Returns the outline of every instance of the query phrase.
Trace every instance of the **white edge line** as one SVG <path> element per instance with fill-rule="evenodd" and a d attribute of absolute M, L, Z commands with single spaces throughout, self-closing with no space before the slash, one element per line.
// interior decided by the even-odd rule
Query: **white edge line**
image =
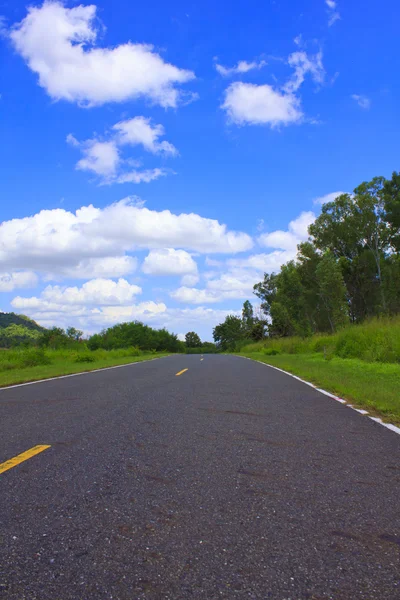
<path fill-rule="evenodd" d="M 161 359 L 167 357 L 156 357 L 140 361 L 136 361 L 129 363 L 107 367 L 86 371 L 53 377 L 44 379 L 6 386 L 0 387 L 0 391 L 25 386 L 48 382 L 60 379 L 73 377 L 81 375 L 86 375 L 103 371 L 120 368 L 139 364 L 152 361 Z"/>
<path fill-rule="evenodd" d="M 289 372 L 282 369 L 261 361 L 247 357 L 236 355 L 242 358 L 245 358 L 254 362 L 257 362 L 263 365 L 281 372 L 309 386 L 313 388 L 317 391 L 345 405 L 355 411 L 363 415 L 369 415 L 368 411 L 362 409 L 358 409 L 347 403 L 347 401 L 340 398 L 329 392 L 317 387 L 313 384 L 304 380 L 297 376 Z M 370 419 L 376 422 L 390 430 L 400 435 L 400 427 L 388 423 L 384 423 L 381 418 L 369 416 Z"/>

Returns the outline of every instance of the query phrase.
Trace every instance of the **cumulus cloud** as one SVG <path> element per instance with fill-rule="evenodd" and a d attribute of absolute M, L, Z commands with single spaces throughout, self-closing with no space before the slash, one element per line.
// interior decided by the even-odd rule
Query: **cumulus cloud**
<path fill-rule="evenodd" d="M 193 213 L 174 214 L 168 210 L 158 211 L 148 209 L 134 199 L 129 198 L 103 208 L 97 208 L 92 205 L 80 208 L 75 213 L 63 209 L 43 210 L 32 216 L 4 221 L 0 226 L 0 269 L 9 270 L 33 270 L 49 274 L 79 271 L 87 272 L 94 264 L 98 270 L 102 259 L 122 260 L 118 267 L 124 269 L 132 266 L 130 259 L 122 258 L 129 252 L 139 249 L 148 249 L 179 248 L 183 250 L 204 253 L 220 253 L 229 254 L 249 250 L 253 244 L 251 237 L 243 232 L 229 231 L 226 225 Z"/>
<path fill-rule="evenodd" d="M 99 175 L 105 181 L 110 181 L 115 179 L 117 168 L 120 162 L 119 152 L 114 142 L 101 142 L 94 140 L 88 140 L 81 145 L 83 156 L 76 165 L 77 170 L 89 171 Z"/>
<path fill-rule="evenodd" d="M 24 298 L 19 296 L 13 299 L 11 303 L 13 307 L 20 309 L 31 308 L 35 309 L 44 307 L 51 311 L 58 306 L 100 306 L 104 305 L 109 306 L 115 306 L 131 304 L 135 296 L 142 293 L 142 289 L 138 286 L 131 284 L 126 279 L 120 279 L 116 282 L 110 279 L 94 279 L 85 283 L 80 287 L 68 287 L 54 286 L 50 285 L 45 288 L 39 297 Z"/>
<path fill-rule="evenodd" d="M 272 127 L 294 123 L 298 123 L 302 120 L 303 116 L 300 106 L 300 100 L 291 94 L 283 93 L 267 84 L 261 85 L 239 82 L 234 82 L 227 89 L 225 95 L 225 99 L 222 107 L 226 112 L 230 121 L 236 124 L 241 125 L 249 124 L 254 125 L 266 124 Z"/>
<path fill-rule="evenodd" d="M 150 275 L 176 275 L 197 274 L 197 265 L 190 254 L 183 250 L 178 250 L 171 248 L 163 248 L 161 249 L 151 250 L 144 260 L 142 268 L 143 272 Z"/>
<path fill-rule="evenodd" d="M 333 25 L 336 21 L 340 20 L 340 14 L 337 8 L 337 4 L 336 0 L 325 0 L 325 3 L 327 7 L 328 17 L 328 25 L 329 27 Z"/>
<path fill-rule="evenodd" d="M 227 272 L 219 274 L 210 274 L 204 289 L 182 286 L 170 293 L 171 297 L 179 302 L 189 304 L 211 304 L 233 299 L 244 299 L 252 295 L 254 284 L 260 280 L 260 274 L 244 269 L 231 268 Z"/>
<path fill-rule="evenodd" d="M 323 196 L 315 198 L 312 202 L 316 205 L 322 205 L 327 203 L 332 202 L 338 197 L 341 195 L 345 194 L 348 192 L 338 191 L 336 192 L 329 193 Z"/>
<path fill-rule="evenodd" d="M 144 97 L 164 107 L 176 107 L 182 95 L 176 86 L 194 79 L 193 72 L 179 68 L 164 61 L 151 44 L 143 44 L 127 43 L 107 48 L 97 47 L 96 5 L 81 5 L 66 9 L 61 1 L 47 0 L 40 7 L 29 7 L 26 17 L 19 23 L 15 24 L 9 34 L 15 48 L 24 59 L 32 71 L 38 75 L 40 84 L 54 100 L 65 100 L 87 106 L 101 105 L 108 102 L 123 102 L 140 97 Z"/>
<path fill-rule="evenodd" d="M 229 121 L 239 125 L 268 125 L 273 128 L 282 125 L 301 123 L 304 119 L 300 98 L 297 93 L 308 74 L 315 83 L 322 84 L 325 76 L 321 51 L 314 55 L 309 55 L 302 49 L 291 54 L 288 58 L 288 64 L 293 70 L 293 74 L 284 85 L 274 87 L 268 84 L 259 85 L 241 82 L 233 82 L 225 91 L 225 97 L 221 108 L 226 111 Z"/>
<path fill-rule="evenodd" d="M 38 279 L 35 273 L 31 271 L 21 271 L 17 272 L 0 272 L 0 292 L 10 292 L 16 289 L 23 288 L 28 288 L 36 286 Z"/>
<path fill-rule="evenodd" d="M 94 138 L 80 142 L 72 134 L 68 134 L 66 140 L 71 146 L 80 149 L 83 156 L 76 164 L 76 169 L 91 172 L 98 176 L 102 184 L 121 183 L 146 183 L 168 174 L 168 170 L 164 168 L 156 168 L 140 170 L 131 168 L 140 166 L 140 162 L 130 158 L 124 159 L 120 153 L 120 148 L 126 146 L 141 146 L 148 152 L 155 154 L 161 154 L 165 156 L 177 156 L 177 149 L 168 141 L 158 141 L 165 133 L 162 124 L 152 124 L 151 120 L 142 116 L 119 122 L 112 127 L 112 132 L 105 141 Z"/>
<path fill-rule="evenodd" d="M 258 70 L 262 68 L 268 64 L 265 60 L 248 62 L 244 60 L 240 60 L 242 61 L 238 61 L 237 65 L 233 67 L 225 67 L 217 63 L 215 65 L 217 72 L 221 75 L 225 77 L 231 76 L 233 75 L 246 73 L 252 70 Z"/>
<path fill-rule="evenodd" d="M 200 278 L 198 274 L 186 274 L 188 275 L 184 275 L 181 279 L 181 285 L 189 287 L 194 286 L 198 283 Z"/>
<path fill-rule="evenodd" d="M 152 124 L 151 119 L 140 116 L 134 118 L 119 122 L 112 127 L 117 133 L 117 140 L 120 145 L 142 145 L 145 150 L 154 154 L 161 154 L 175 156 L 178 154 L 177 150 L 169 141 L 159 141 L 159 138 L 165 135 L 165 131 L 163 126 L 159 124 Z"/>
<path fill-rule="evenodd" d="M 359 107 L 365 110 L 369 109 L 371 105 L 371 102 L 369 98 L 363 95 L 360 95 L 354 94 L 350 97 L 355 101 L 356 101 Z"/>
<path fill-rule="evenodd" d="M 264 273 L 277 272 L 283 264 L 295 258 L 297 251 L 297 245 L 308 238 L 308 227 L 315 219 L 315 214 L 311 212 L 303 212 L 295 219 L 290 222 L 287 230 L 283 231 L 278 230 L 260 235 L 258 239 L 259 244 L 266 247 L 273 248 L 272 252 L 255 254 L 242 258 L 232 258 L 223 263 L 206 260 L 209 265 L 221 270 L 207 272 L 202 275 L 206 281 L 205 288 L 201 289 L 185 284 L 172 292 L 171 297 L 180 302 L 190 304 L 211 304 L 233 299 L 245 299 L 253 294 L 253 286 L 263 278 Z"/>
<path fill-rule="evenodd" d="M 121 256 L 83 259 L 75 266 L 67 266 L 59 265 L 56 272 L 49 276 L 53 279 L 58 279 L 62 277 L 67 278 L 83 279 L 106 278 L 119 278 L 134 272 L 137 268 L 137 258 L 127 255 Z"/>
<path fill-rule="evenodd" d="M 278 230 L 270 233 L 265 233 L 258 237 L 258 241 L 261 246 L 289 251 L 296 252 L 297 245 L 302 241 L 308 240 L 308 226 L 313 223 L 315 219 L 315 214 L 310 211 L 300 213 L 300 216 L 290 222 L 287 231 Z"/>

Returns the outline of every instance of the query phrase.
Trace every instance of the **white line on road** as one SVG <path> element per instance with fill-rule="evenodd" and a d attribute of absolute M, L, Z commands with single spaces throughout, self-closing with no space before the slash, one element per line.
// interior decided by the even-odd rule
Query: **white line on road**
<path fill-rule="evenodd" d="M 0 387 L 0 391 L 25 386 L 48 382 L 60 379 L 73 377 L 81 375 L 88 375 L 90 374 L 119 368 L 136 365 L 168 357 L 157 357 L 154 358 L 118 365 L 87 371 L 58 376 L 34 381 L 17 384 L 15 384 L 8 386 Z"/>
<path fill-rule="evenodd" d="M 347 401 L 336 396 L 335 395 L 320 388 L 318 388 L 313 384 L 304 380 L 297 376 L 289 372 L 264 362 L 246 357 L 240 357 L 259 363 L 263 365 L 281 372 L 309 386 L 313 388 L 317 391 L 339 402 L 347 407 L 352 409 L 363 415 L 369 415 L 368 411 L 362 409 L 358 409 L 347 403 Z M 400 427 L 388 423 L 384 423 L 381 418 L 369 416 L 370 419 L 376 422 L 390 430 L 400 435 Z"/>

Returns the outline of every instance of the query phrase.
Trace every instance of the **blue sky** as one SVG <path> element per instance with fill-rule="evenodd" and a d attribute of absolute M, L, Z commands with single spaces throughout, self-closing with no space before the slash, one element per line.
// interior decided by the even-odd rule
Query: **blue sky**
<path fill-rule="evenodd" d="M 165 326 L 179 334 L 194 329 L 205 339 L 211 339 L 212 327 L 252 296 L 253 284 L 291 258 L 325 199 L 352 189 L 362 181 L 398 170 L 399 106 L 398 4 L 391 0 L 377 6 L 376 2 L 346 3 L 342 0 L 286 0 L 215 3 L 100 1 L 90 5 L 74 1 L 35 3 L 0 1 L 2 19 L 0 101 L 2 129 L 1 159 L 0 310 L 26 313 L 45 325 L 75 325 L 90 333 L 124 320 L 139 319 L 158 327 Z"/>

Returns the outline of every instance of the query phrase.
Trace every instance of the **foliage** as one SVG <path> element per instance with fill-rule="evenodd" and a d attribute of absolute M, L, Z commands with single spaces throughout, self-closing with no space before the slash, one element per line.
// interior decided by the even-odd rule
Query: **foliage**
<path fill-rule="evenodd" d="M 186 348 L 186 354 L 206 354 L 217 353 L 218 349 L 216 345 L 210 342 L 204 342 L 201 346 L 193 348 L 193 347 Z"/>
<path fill-rule="evenodd" d="M 0 313 L 0 347 L 7 348 L 24 345 L 24 346 L 28 346 L 36 344 L 42 333 L 45 330 L 34 321 L 23 315 L 18 315 L 14 313 Z"/>
<path fill-rule="evenodd" d="M 275 354 L 318 354 L 328 359 L 333 357 L 348 358 L 354 358 L 366 362 L 400 363 L 400 316 L 391 318 L 375 318 L 358 325 L 350 325 L 331 335 L 316 334 L 308 338 L 297 337 L 275 338 L 271 337 L 264 341 L 243 346 L 240 350 L 246 354 L 259 353 L 269 356 Z"/>
<path fill-rule="evenodd" d="M 90 350 L 103 349 L 108 350 L 120 348 L 136 347 L 142 351 L 184 352 L 186 347 L 183 342 L 180 342 L 175 334 L 170 333 L 165 329 L 154 329 L 138 321 L 119 324 L 102 331 L 101 333 L 92 335 L 88 340 L 87 345 Z"/>
<path fill-rule="evenodd" d="M 194 332 L 187 332 L 185 336 L 185 340 L 186 348 L 197 348 L 201 346 L 202 344 L 201 340 L 198 334 Z"/>
<path fill-rule="evenodd" d="M 299 245 L 296 259 L 282 266 L 278 274 L 265 274 L 264 280 L 254 285 L 254 292 L 261 301 L 261 307 L 268 321 L 268 334 L 272 337 L 306 337 L 316 333 L 335 332 L 349 323 L 362 323 L 365 319 L 377 316 L 398 314 L 400 309 L 400 175 L 395 172 L 390 181 L 377 177 L 358 186 L 352 194 L 342 194 L 332 202 L 323 205 L 321 214 L 309 228 L 310 239 Z"/>
<path fill-rule="evenodd" d="M 236 344 L 237 342 L 245 337 L 245 328 L 242 319 L 234 315 L 228 315 L 223 323 L 216 326 L 213 331 L 213 338 L 219 348 L 224 351 L 231 350 L 231 351 L 235 350 Z"/>

